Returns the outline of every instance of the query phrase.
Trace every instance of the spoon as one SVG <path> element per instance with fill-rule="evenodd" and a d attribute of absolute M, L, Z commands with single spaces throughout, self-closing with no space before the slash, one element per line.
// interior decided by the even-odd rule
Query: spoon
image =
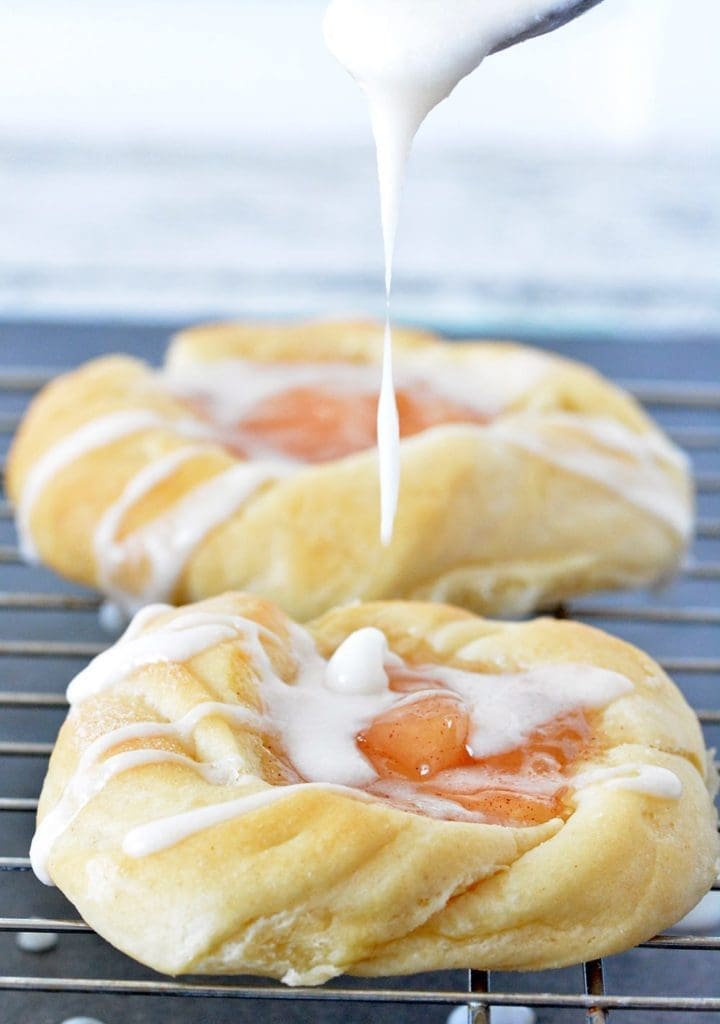
<path fill-rule="evenodd" d="M 530 27 L 507 38 L 493 48 L 491 52 L 495 53 L 531 38 L 545 34 L 556 29 L 573 20 L 601 2 L 601 0 L 564 0 L 560 2 L 556 1 L 549 9 L 547 14 L 543 16 Z"/>

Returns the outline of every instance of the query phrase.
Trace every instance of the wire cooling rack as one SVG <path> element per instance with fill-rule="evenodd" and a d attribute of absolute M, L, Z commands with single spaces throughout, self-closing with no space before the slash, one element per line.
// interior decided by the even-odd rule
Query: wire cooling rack
<path fill-rule="evenodd" d="M 526 975 L 492 975 L 472 970 L 366 983 L 342 978 L 320 989 L 291 989 L 249 978 L 169 980 L 138 967 L 97 938 L 56 891 L 43 888 L 30 873 L 27 851 L 40 786 L 54 735 L 65 711 L 64 687 L 71 676 L 109 642 L 97 626 L 98 597 L 60 582 L 44 570 L 23 565 L 16 546 L 9 505 L 3 496 L 0 500 L 0 959 L 0 1023 L 58 1022 L 78 1009 L 107 1020 L 149 1022 L 171 1011 L 177 1024 L 216 1024 L 254 1020 L 393 1021 L 444 1021 L 453 1006 L 467 1006 L 471 1024 L 488 1024 L 491 1006 L 532 1006 L 541 1022 L 582 1021 L 598 1024 L 609 1019 L 652 1022 L 681 1020 L 691 1012 L 696 1020 L 720 1021 L 720 934 L 665 934 L 620 957 L 586 963 L 577 969 Z M 698 490 L 699 520 L 695 547 L 677 580 L 660 594 L 602 596 L 557 612 L 598 624 L 645 647 L 671 673 L 699 712 L 709 745 L 720 739 L 720 660 L 717 641 L 720 622 L 720 388 L 708 383 L 708 361 L 702 360 L 695 380 L 660 379 L 626 382 L 694 460 Z M 53 374 L 53 370 L 0 368 L 0 451 L 4 452 L 29 397 Z M 58 947 L 42 956 L 18 949 L 16 933 L 59 933 Z M 662 370 L 662 346 L 658 346 L 658 368 Z"/>

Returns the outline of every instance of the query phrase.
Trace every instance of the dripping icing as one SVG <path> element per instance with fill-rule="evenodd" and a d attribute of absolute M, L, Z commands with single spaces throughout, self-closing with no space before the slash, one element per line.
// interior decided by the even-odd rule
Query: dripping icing
<path fill-rule="evenodd" d="M 380 534 L 382 545 L 387 546 L 391 543 L 399 496 L 401 466 L 400 453 L 400 431 L 399 416 L 393 374 L 392 337 L 389 308 L 389 290 L 387 295 L 388 307 L 383 344 L 382 375 L 377 415 L 378 457 L 381 507 L 380 512 Z"/>
<path fill-rule="evenodd" d="M 392 538 L 400 485 L 400 452 L 396 403 L 392 372 L 392 343 L 390 307 L 394 255 L 403 180 L 414 137 L 428 114 L 503 40 L 530 25 L 551 8 L 550 0 L 444 0 L 440 3 L 429 0 L 332 0 L 325 15 L 324 34 L 329 50 L 358 83 L 367 100 L 376 147 L 384 257 L 387 312 L 377 434 L 381 495 L 381 541 L 387 546 Z"/>

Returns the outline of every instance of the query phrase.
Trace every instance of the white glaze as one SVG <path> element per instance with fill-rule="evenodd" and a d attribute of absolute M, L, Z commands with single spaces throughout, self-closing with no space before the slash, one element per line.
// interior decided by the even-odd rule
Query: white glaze
<path fill-rule="evenodd" d="M 450 821 L 462 821 L 472 823 L 482 822 L 482 816 L 450 798 L 441 796 L 425 789 L 420 785 L 398 780 L 383 780 L 372 785 L 370 792 L 387 800 L 400 809 Z"/>
<path fill-rule="evenodd" d="M 487 787 L 506 788 L 510 790 L 517 790 L 518 776 L 511 771 L 503 772 L 492 766 L 488 767 L 478 764 L 469 767 L 445 770 L 434 775 L 429 785 L 442 791 L 450 797 L 454 794 L 465 794 Z M 551 797 L 556 794 L 558 789 L 566 783 L 564 777 L 557 768 L 554 772 L 548 771 L 542 774 L 530 773 L 522 777 L 522 791 L 539 799 Z M 544 761 L 537 754 L 533 754 L 533 762 Z M 374 793 L 380 784 L 385 785 L 384 781 L 373 786 Z M 550 768 L 548 758 L 544 760 L 546 768 Z"/>
<path fill-rule="evenodd" d="M 686 467 L 686 458 L 671 443 L 655 433 L 638 433 L 609 418 L 550 413 L 539 419 L 521 415 L 498 420 L 488 428 L 497 437 L 577 475 L 599 482 L 631 504 L 670 525 L 684 541 L 689 538 L 692 528 L 692 509 L 687 497 L 668 474 L 667 465 Z"/>
<path fill-rule="evenodd" d="M 17 511 L 17 527 L 21 552 L 28 561 L 37 559 L 37 551 L 30 532 L 30 520 L 35 503 L 46 486 L 58 472 L 85 454 L 136 433 L 162 425 L 163 419 L 158 414 L 148 411 L 125 411 L 94 419 L 67 435 L 49 449 L 34 463 L 25 480 Z"/>
<path fill-rule="evenodd" d="M 106 592 L 112 594 L 114 589 L 113 576 L 118 564 L 122 565 L 124 561 L 122 546 L 117 540 L 117 534 L 125 516 L 139 501 L 169 479 L 186 463 L 204 453 L 205 448 L 194 445 L 173 450 L 146 464 L 128 482 L 116 501 L 109 505 L 97 525 L 93 538 L 93 547 L 97 565 L 98 585 Z"/>
<path fill-rule="evenodd" d="M 325 792 L 333 792 L 362 801 L 370 801 L 371 797 L 359 790 L 325 783 L 321 785 L 309 783 L 264 788 L 229 801 L 210 805 L 141 825 L 129 831 L 123 842 L 123 852 L 132 857 L 143 857 L 169 847 L 198 832 L 290 798 L 297 794 L 319 789 Z M 258 779 L 249 775 L 242 781 L 257 785 Z"/>
<path fill-rule="evenodd" d="M 53 845 L 80 811 L 96 795 L 117 775 L 136 767 L 157 763 L 167 763 L 172 761 L 189 766 L 197 764 L 188 757 L 163 750 L 149 750 L 145 749 L 124 752 L 82 771 L 78 770 L 67 785 L 60 800 L 43 818 L 37 828 L 30 847 L 30 858 L 33 871 L 40 881 L 47 885 L 53 884 L 47 869 L 48 858 Z"/>
<path fill-rule="evenodd" d="M 225 426 L 234 426 L 268 400 L 294 389 L 318 389 L 335 395 L 374 394 L 377 388 L 377 370 L 374 365 L 337 362 L 267 362 L 258 360 L 235 358 L 209 362 L 204 360 L 194 361 L 188 357 L 179 363 L 174 362 L 159 375 L 159 382 L 180 399 L 199 398 L 208 404 L 213 421 Z"/>
<path fill-rule="evenodd" d="M 261 676 L 261 695 L 269 717 L 274 721 L 289 759 L 303 778 L 310 782 L 333 783 L 353 787 L 362 787 L 375 779 L 375 772 L 357 747 L 355 740 L 357 733 L 371 722 L 378 713 L 390 707 L 396 698 L 387 688 L 369 693 L 339 693 L 327 686 L 327 662 L 319 655 L 309 634 L 299 626 L 293 629 L 293 646 L 298 665 L 298 676 L 291 687 L 277 678 L 267 661 L 267 657 L 259 644 L 252 651 L 254 663 Z"/>
<path fill-rule="evenodd" d="M 170 598 L 189 557 L 208 534 L 227 520 L 259 487 L 288 473 L 288 464 L 278 461 L 241 462 L 193 488 L 162 513 L 120 540 L 117 535 L 123 519 L 136 503 L 171 476 L 186 462 L 203 454 L 205 450 L 199 446 L 189 446 L 172 452 L 145 466 L 129 482 L 116 502 L 108 508 L 98 524 L 93 540 L 99 584 L 119 608 L 130 613 L 151 602 Z M 131 592 L 120 586 L 116 577 L 129 566 L 142 568 L 146 574 L 143 585 Z"/>
<path fill-rule="evenodd" d="M 584 792 L 598 786 L 605 789 L 632 791 L 660 799 L 679 799 L 682 794 L 682 784 L 677 775 L 670 770 L 661 766 L 642 763 L 627 763 L 627 764 L 604 768 L 591 769 L 575 776 L 572 781 L 576 800 L 582 799 Z"/>
<path fill-rule="evenodd" d="M 544 666 L 516 676 L 488 676 L 435 666 L 412 669 L 420 680 L 425 673 L 431 688 L 404 695 L 387 689 L 364 693 L 338 693 L 327 686 L 327 663 L 317 653 L 307 633 L 297 626 L 293 634 L 293 645 L 298 664 L 298 675 L 292 686 L 278 679 L 256 634 L 248 626 L 242 640 L 259 677 L 261 698 L 288 758 L 305 781 L 359 788 L 371 786 L 377 782 L 377 774 L 357 746 L 356 736 L 389 709 L 438 692 L 438 681 L 444 692 L 464 702 L 472 718 L 470 741 L 474 755 L 482 758 L 516 748 L 540 725 L 569 710 L 600 708 L 632 691 L 632 683 L 618 674 L 589 666 L 567 665 Z"/>
<path fill-rule="evenodd" d="M 387 689 L 389 680 L 386 665 L 402 665 L 402 661 L 398 656 L 391 653 L 384 633 L 375 627 L 367 627 L 358 630 L 348 636 L 333 654 L 328 663 L 326 673 L 326 687 L 339 693 L 360 694 L 381 693 Z"/>
<path fill-rule="evenodd" d="M 690 502 L 668 474 L 668 466 L 687 471 L 687 457 L 657 431 L 639 433 L 608 417 L 552 412 L 537 414 L 519 414 L 474 427 L 576 474 L 601 483 L 626 500 L 670 525 L 685 540 L 693 529 Z M 220 423 L 237 423 L 261 401 L 297 386 L 313 386 L 334 394 L 371 393 L 375 379 L 375 366 L 344 364 L 273 364 L 236 360 L 213 363 L 183 364 L 180 375 L 169 379 L 175 393 L 202 396 Z M 404 355 L 394 368 L 398 387 L 417 394 L 435 394 L 492 419 L 541 381 L 551 363 L 544 354 L 519 350 L 480 353 L 479 358 L 453 363 L 433 349 Z M 385 475 L 383 524 L 387 535 L 398 476 L 388 463 L 382 463 L 381 470 Z M 392 405 L 381 402 L 379 410 L 387 420 L 385 430 L 394 431 Z M 393 445 L 384 446 L 392 454 Z"/>
<path fill-rule="evenodd" d="M 172 606 L 166 603 L 156 603 L 147 605 L 137 612 L 131 619 L 122 635 L 115 644 L 131 640 L 138 636 L 153 624 L 152 623 L 162 615 L 175 611 Z"/>
<path fill-rule="evenodd" d="M 294 389 L 315 389 L 334 396 L 373 395 L 377 393 L 379 364 L 375 363 L 309 362 L 269 362 L 241 359 L 193 362 L 189 357 L 178 364 L 173 364 L 159 376 L 160 384 L 180 399 L 199 399 L 205 404 L 214 422 L 224 427 L 236 427 L 266 401 Z M 448 352 L 445 347 L 435 346 L 397 353 L 394 368 L 397 388 L 415 393 L 437 396 L 489 417 L 495 416 L 538 384 L 553 366 L 553 360 L 545 353 L 521 348 L 487 348 L 477 353 L 458 345 L 457 351 Z"/>
<path fill-rule="evenodd" d="M 232 725 L 249 727 L 255 730 L 273 731 L 272 722 L 265 716 L 251 708 L 219 702 L 208 701 L 198 704 L 179 720 L 171 724 L 172 728 L 181 740 L 186 743 L 190 741 L 196 727 L 199 722 L 209 717 L 219 717 Z"/>
<path fill-rule="evenodd" d="M 393 372 L 392 335 L 388 309 L 384 338 L 381 382 L 377 413 L 377 427 L 380 494 L 380 537 L 382 545 L 387 546 L 391 543 L 397 511 L 401 478 L 399 411 L 397 404 Z M 388 304 L 390 295 L 388 290 Z"/>
<path fill-rule="evenodd" d="M 417 686 L 414 692 L 398 693 L 389 688 L 387 670 L 403 664 L 389 650 L 383 633 L 371 627 L 349 636 L 328 663 L 317 651 L 309 632 L 298 626 L 289 627 L 297 672 L 290 682 L 278 677 L 260 638 L 270 633 L 254 621 L 237 616 L 183 610 L 158 623 L 158 617 L 167 615 L 167 605 L 144 608 L 115 647 L 99 655 L 71 684 L 67 692 L 71 704 L 106 690 L 143 665 L 172 661 L 181 662 L 216 644 L 233 638 L 242 645 L 255 672 L 264 714 L 207 701 L 174 723 L 142 722 L 121 727 L 88 746 L 58 805 L 44 818 L 33 841 L 31 856 L 38 877 L 47 881 L 47 858 L 53 843 L 77 814 L 114 776 L 133 767 L 170 761 L 198 770 L 209 783 L 236 786 L 260 781 L 243 775 L 236 758 L 217 764 L 202 764 L 183 754 L 151 748 L 128 751 L 98 760 L 119 743 L 167 734 L 187 746 L 199 719 L 221 713 L 229 722 L 274 732 L 303 784 L 269 788 L 227 802 L 141 826 L 128 836 L 125 851 L 138 856 L 172 844 L 200 829 L 291 795 L 309 785 L 319 785 L 363 799 L 390 797 L 411 808 L 457 820 L 482 820 L 482 816 L 465 810 L 450 797 L 440 797 L 416 787 L 382 783 L 356 743 L 358 734 L 387 710 L 440 692 L 461 702 L 471 718 L 467 749 L 478 759 L 516 748 L 544 723 L 571 710 L 599 708 L 632 692 L 632 683 L 616 673 L 590 666 L 563 664 L 540 666 L 516 675 L 490 676 L 442 666 L 414 666 L 409 670 Z M 472 769 L 442 772 L 443 791 L 465 793 L 472 784 Z"/>
<path fill-rule="evenodd" d="M 430 111 L 451 93 L 460 80 L 474 70 L 499 42 L 529 26 L 553 5 L 549 0 L 363 0 L 332 0 L 326 14 L 324 28 L 326 43 L 341 65 L 355 78 L 367 97 L 376 146 L 385 266 L 385 280 L 388 317 L 378 422 L 378 439 L 381 492 L 381 538 L 384 545 L 391 541 L 400 483 L 399 437 L 394 427 L 397 414 L 393 383 L 389 308 L 401 192 L 407 162 L 415 134 Z"/>
<path fill-rule="evenodd" d="M 191 420 L 171 420 L 151 410 L 126 410 L 90 420 L 48 449 L 34 464 L 25 479 L 18 507 L 17 524 L 20 547 L 24 557 L 29 561 L 37 560 L 37 550 L 31 535 L 30 521 L 34 507 L 42 492 L 49 483 L 62 469 L 90 453 L 124 438 L 151 429 L 165 428 L 186 436 L 203 437 L 208 436 L 208 428 L 199 422 Z"/>
<path fill-rule="evenodd" d="M 634 688 L 629 680 L 618 673 L 588 665 L 561 663 L 534 667 L 521 674 L 493 676 L 444 667 L 432 668 L 432 674 L 450 690 L 460 696 L 470 711 L 472 722 L 467 746 L 473 758 L 481 758 L 501 754 L 520 746 L 541 725 L 570 711 L 599 709 L 632 692 Z"/>
<path fill-rule="evenodd" d="M 192 491 L 162 515 L 118 543 L 115 538 L 124 516 L 134 504 L 188 460 L 203 451 L 202 446 L 189 446 L 167 454 L 140 470 L 99 522 L 93 541 L 101 587 L 113 596 L 115 608 L 127 615 L 145 602 L 169 596 L 190 554 L 210 531 L 224 522 L 256 489 L 293 471 L 297 463 L 284 457 L 241 463 Z M 690 503 L 668 474 L 668 466 L 687 469 L 686 457 L 657 432 L 638 433 L 609 418 L 550 412 L 541 416 L 522 414 L 475 427 L 577 474 L 597 481 L 670 526 L 685 540 L 693 528 Z M 228 423 L 251 410 L 257 401 L 295 386 L 298 381 L 346 393 L 370 391 L 376 367 L 339 364 L 263 364 L 236 360 L 183 368 L 183 378 L 171 381 L 175 392 L 200 394 L 211 399 L 213 415 Z M 549 365 L 545 355 L 513 351 L 494 358 L 486 352 L 476 362 L 449 364 L 433 351 L 424 351 L 400 363 L 398 380 L 408 390 L 442 395 L 491 418 L 540 380 Z M 162 427 L 190 436 L 209 437 L 213 434 L 204 424 L 192 420 L 168 421 L 150 411 L 118 413 L 92 421 L 62 440 L 40 459 L 28 476 L 18 512 L 18 530 L 25 555 L 33 555 L 29 520 L 35 500 L 55 473 L 85 453 L 141 430 Z M 141 564 L 146 575 L 144 587 L 137 594 L 124 591 L 113 579 L 128 560 Z M 387 540 L 397 476 L 385 462 L 383 529 Z M 392 428 L 392 404 L 378 407 Z M 119 614 L 111 617 L 114 630 L 122 619 Z"/>
<path fill-rule="evenodd" d="M 221 717 L 230 724 L 258 729 L 269 729 L 269 724 L 263 716 L 249 708 L 217 702 L 205 702 L 198 705 L 176 722 L 166 723 L 156 721 L 132 723 L 115 729 L 93 741 L 84 751 L 61 799 L 38 825 L 31 845 L 30 856 L 34 873 L 46 885 L 52 884 L 47 867 L 48 858 L 53 845 L 87 803 L 115 776 L 129 770 L 150 764 L 177 763 L 197 771 L 209 782 L 217 784 L 235 784 L 242 778 L 240 762 L 230 759 L 214 763 L 203 763 L 173 751 L 149 747 L 124 752 L 101 762 L 103 755 L 124 742 L 165 737 L 190 745 L 197 724 L 210 716 Z"/>
<path fill-rule="evenodd" d="M 423 0 L 332 0 L 325 15 L 324 34 L 329 50 L 358 83 L 366 95 L 377 152 L 387 289 L 391 285 L 393 254 L 399 218 L 400 197 L 407 162 L 415 134 L 431 110 L 451 93 L 460 80 L 472 72 L 499 42 L 532 24 L 552 7 L 563 5 L 552 0 Z"/>
<path fill-rule="evenodd" d="M 135 722 L 117 728 L 93 741 L 85 750 L 78 765 L 78 770 L 82 771 L 99 761 L 105 753 L 124 742 L 149 739 L 159 736 L 165 736 L 187 745 L 191 743 L 194 732 L 199 722 L 211 717 L 219 717 L 230 724 L 247 727 L 257 730 L 263 729 L 267 731 L 271 728 L 271 724 L 264 716 L 250 708 L 218 702 L 202 702 L 193 708 L 179 720 L 170 723 L 155 721 Z"/>
<path fill-rule="evenodd" d="M 233 617 L 190 611 L 179 614 L 157 629 L 140 633 L 133 623 L 128 631 L 116 644 L 100 654 L 72 680 L 67 690 L 67 698 L 70 704 L 76 704 L 113 686 L 138 669 L 154 664 L 185 661 L 213 646 L 238 636 L 238 620 Z M 151 606 L 156 615 L 158 606 Z"/>

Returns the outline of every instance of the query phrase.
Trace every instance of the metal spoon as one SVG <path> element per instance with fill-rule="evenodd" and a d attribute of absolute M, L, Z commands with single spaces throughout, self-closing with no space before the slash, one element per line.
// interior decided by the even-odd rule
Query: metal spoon
<path fill-rule="evenodd" d="M 493 49 L 493 54 L 528 39 L 545 34 L 558 28 L 579 16 L 598 4 L 602 0 L 557 0 L 550 6 L 547 14 L 529 28 L 522 31 L 504 40 Z"/>

